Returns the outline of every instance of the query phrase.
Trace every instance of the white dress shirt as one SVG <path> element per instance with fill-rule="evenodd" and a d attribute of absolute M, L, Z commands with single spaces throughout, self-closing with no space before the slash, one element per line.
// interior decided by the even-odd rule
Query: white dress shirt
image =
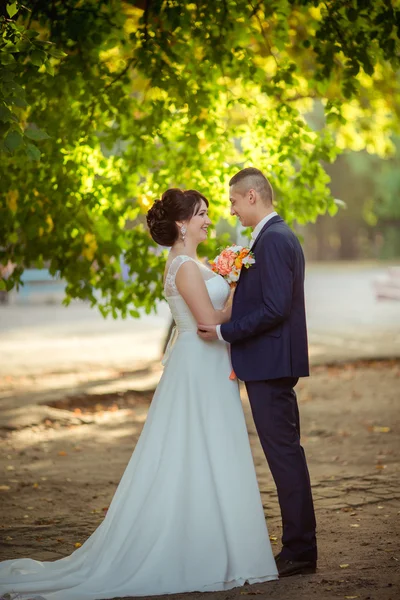
<path fill-rule="evenodd" d="M 251 235 L 250 248 L 251 249 L 255 241 L 263 228 L 268 221 L 279 214 L 275 211 L 273 211 L 263 218 L 256 226 L 253 230 Z M 216 332 L 219 340 L 225 341 L 221 334 L 221 325 L 216 325 Z"/>

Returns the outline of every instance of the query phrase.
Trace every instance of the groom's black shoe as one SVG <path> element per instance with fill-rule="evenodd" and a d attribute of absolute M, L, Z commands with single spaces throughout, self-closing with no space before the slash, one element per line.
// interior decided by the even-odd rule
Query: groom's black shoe
<path fill-rule="evenodd" d="M 279 577 L 286 577 L 294 575 L 303 574 L 312 574 L 316 572 L 316 561 L 296 561 L 286 560 L 282 558 L 279 553 L 275 558 L 275 560 L 279 575 Z"/>

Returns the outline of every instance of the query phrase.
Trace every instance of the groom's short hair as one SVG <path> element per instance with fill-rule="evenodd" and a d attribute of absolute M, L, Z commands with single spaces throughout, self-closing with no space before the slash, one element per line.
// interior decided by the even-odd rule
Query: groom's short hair
<path fill-rule="evenodd" d="M 237 186 L 242 194 L 245 194 L 248 190 L 253 189 L 259 194 L 263 201 L 269 204 L 272 204 L 274 199 L 273 189 L 270 183 L 263 173 L 258 169 L 251 167 L 241 170 L 232 177 L 229 182 L 229 186 Z"/>

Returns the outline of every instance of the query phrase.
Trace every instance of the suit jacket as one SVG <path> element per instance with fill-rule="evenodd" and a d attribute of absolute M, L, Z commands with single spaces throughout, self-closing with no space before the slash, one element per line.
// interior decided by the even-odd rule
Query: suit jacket
<path fill-rule="evenodd" d="M 291 377 L 309 376 L 308 350 L 304 293 L 305 262 L 302 248 L 296 236 L 279 215 L 267 221 L 253 245 L 252 250 L 255 256 L 255 264 L 247 269 L 243 267 L 234 296 L 231 321 L 221 325 L 221 335 L 231 346 L 232 366 L 238 378 L 244 381 L 251 381 Z"/>

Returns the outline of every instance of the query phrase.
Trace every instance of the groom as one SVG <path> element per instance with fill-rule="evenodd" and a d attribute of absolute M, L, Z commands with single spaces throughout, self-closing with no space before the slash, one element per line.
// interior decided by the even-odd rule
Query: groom
<path fill-rule="evenodd" d="M 315 530 L 316 524 L 309 475 L 304 451 L 300 443 L 300 427 L 298 406 L 294 389 L 299 377 L 309 376 L 307 336 L 304 295 L 304 256 L 298 239 L 273 208 L 273 192 L 268 179 L 256 168 L 246 168 L 237 173 L 230 181 L 231 214 L 237 216 L 243 226 L 253 228 L 251 248 L 255 256 L 255 264 L 242 270 L 234 295 L 231 320 L 221 325 L 213 326 L 199 324 L 198 333 L 204 340 L 223 339 L 231 344 L 232 365 L 237 377 L 245 382 L 254 420 L 261 443 L 277 488 L 283 523 L 282 551 L 275 557 L 280 577 L 304 573 L 312 573 L 316 571 L 317 551 Z"/>

